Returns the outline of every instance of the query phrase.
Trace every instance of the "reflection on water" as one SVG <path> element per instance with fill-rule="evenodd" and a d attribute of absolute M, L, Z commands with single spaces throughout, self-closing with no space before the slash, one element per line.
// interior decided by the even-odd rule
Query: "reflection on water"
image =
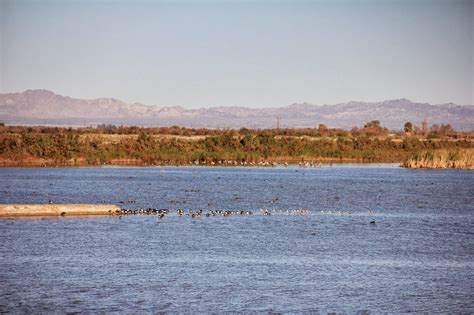
<path fill-rule="evenodd" d="M 161 219 L 153 215 L 97 217 L 77 217 L 0 220 L 0 312 L 54 312 L 197 311 L 300 311 L 447 312 L 474 312 L 474 259 L 473 218 L 474 172 L 453 170 L 432 171 L 408 170 L 389 165 L 367 166 L 363 165 L 339 166 L 311 169 L 289 168 L 145 167 L 0 169 L 0 203 L 43 203 L 52 200 L 57 203 L 114 203 L 129 208 L 169 208 L 171 213 Z M 177 217 L 177 208 L 210 210 L 227 209 L 246 209 L 254 211 L 253 216 Z M 309 209 L 311 214 L 259 216 L 260 207 L 271 210 Z"/>

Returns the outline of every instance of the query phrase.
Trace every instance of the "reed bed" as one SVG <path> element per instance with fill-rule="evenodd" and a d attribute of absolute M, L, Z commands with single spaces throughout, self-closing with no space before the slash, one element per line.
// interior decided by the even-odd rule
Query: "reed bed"
<path fill-rule="evenodd" d="M 403 167 L 412 168 L 436 168 L 440 169 L 449 168 L 474 169 L 474 149 L 468 148 L 464 149 L 460 149 L 450 150 L 444 149 L 420 151 L 412 154 L 402 165 Z"/>

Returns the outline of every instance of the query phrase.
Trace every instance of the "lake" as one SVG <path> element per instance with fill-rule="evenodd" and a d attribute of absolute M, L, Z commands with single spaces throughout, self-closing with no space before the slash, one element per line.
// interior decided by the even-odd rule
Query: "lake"
<path fill-rule="evenodd" d="M 447 313 L 474 312 L 474 172 L 466 170 L 418 170 L 404 169 L 392 164 L 342 165 L 315 168 L 283 167 L 145 167 L 0 168 L 0 203 L 112 203 L 127 208 L 170 208 L 170 214 L 161 219 L 154 215 L 0 219 L 0 312 L 40 313 L 45 312 L 214 312 L 218 311 L 255 312 L 443 312 Z M 246 216 L 177 217 L 177 208 L 212 210 L 251 210 L 255 214 Z M 309 209 L 308 215 L 289 215 L 287 210 Z M 272 215 L 260 215 L 260 208 L 267 208 Z"/>

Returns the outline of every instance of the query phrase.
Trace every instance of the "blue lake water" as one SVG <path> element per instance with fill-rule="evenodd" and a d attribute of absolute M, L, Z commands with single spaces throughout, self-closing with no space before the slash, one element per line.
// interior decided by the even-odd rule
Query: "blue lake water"
<path fill-rule="evenodd" d="M 169 208 L 172 212 L 162 219 L 152 215 L 5 219 L 0 219 L 0 312 L 214 312 L 218 311 L 283 312 L 474 312 L 474 172 L 463 170 L 408 170 L 389 164 L 375 165 L 337 165 L 318 168 L 278 167 L 273 168 L 173 167 L 4 168 L 0 169 L 0 203 L 113 203 L 126 208 Z M 212 210 L 242 209 L 255 211 L 251 216 L 177 217 L 176 208 Z M 287 215 L 285 210 L 308 208 L 310 215 Z M 275 210 L 271 216 L 260 216 L 259 208 Z"/>

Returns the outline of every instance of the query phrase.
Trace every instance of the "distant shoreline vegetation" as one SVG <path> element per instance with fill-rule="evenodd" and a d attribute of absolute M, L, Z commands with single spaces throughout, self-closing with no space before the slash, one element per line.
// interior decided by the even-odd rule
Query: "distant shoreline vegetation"
<path fill-rule="evenodd" d="M 0 166 L 72 166 L 95 165 L 246 165 L 270 165 L 274 163 L 297 163 L 354 162 L 367 163 L 380 162 L 401 163 L 406 167 L 443 167 L 472 168 L 474 132 L 455 131 L 448 125 L 434 125 L 429 128 L 425 122 L 419 127 L 407 122 L 403 127 L 403 131 L 392 132 L 380 125 L 379 121 L 374 120 L 359 128 L 355 127 L 350 130 L 329 128 L 321 124 L 316 128 L 264 129 L 216 129 L 172 127 L 147 128 L 107 125 L 85 128 L 6 126 L 0 123 Z M 440 155 L 447 163 L 438 162 Z M 430 164 L 429 161 L 438 161 Z"/>

